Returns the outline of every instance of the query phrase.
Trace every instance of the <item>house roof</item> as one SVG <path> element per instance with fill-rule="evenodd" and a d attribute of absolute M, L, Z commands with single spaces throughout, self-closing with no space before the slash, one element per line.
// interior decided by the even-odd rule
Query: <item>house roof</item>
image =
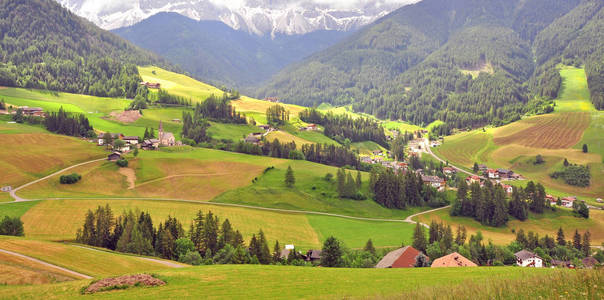
<path fill-rule="evenodd" d="M 280 254 L 280 258 L 283 259 L 287 259 L 291 251 L 292 250 L 286 249 L 282 249 L 284 250 L 281 250 Z"/>
<path fill-rule="evenodd" d="M 433 182 L 440 183 L 444 182 L 444 179 L 441 178 L 436 176 L 421 176 L 423 181 L 426 182 Z"/>
<path fill-rule="evenodd" d="M 591 256 L 588 257 L 584 258 L 582 261 L 583 266 L 586 267 L 592 267 L 600 263 L 593 257 Z"/>
<path fill-rule="evenodd" d="M 434 260 L 431 267 L 476 267 L 477 265 L 473 262 L 456 252 L 453 253 Z"/>
<path fill-rule="evenodd" d="M 524 260 L 529 259 L 535 257 L 542 259 L 540 257 L 534 253 L 526 250 L 522 250 L 514 254 L 517 259 Z"/>
<path fill-rule="evenodd" d="M 308 257 L 311 259 L 320 259 L 322 251 L 320 250 L 309 250 L 308 253 Z"/>
<path fill-rule="evenodd" d="M 138 136 L 126 136 L 122 139 L 125 140 L 138 140 Z"/>
<path fill-rule="evenodd" d="M 422 252 L 410 246 L 405 246 L 407 247 L 400 248 L 390 252 L 381 260 L 378 263 L 374 268 L 381 268 L 404 267 L 413 267 L 416 261 L 416 257 Z"/>
<path fill-rule="evenodd" d="M 162 136 L 162 139 L 167 139 L 174 138 L 174 135 L 170 132 L 164 132 Z"/>

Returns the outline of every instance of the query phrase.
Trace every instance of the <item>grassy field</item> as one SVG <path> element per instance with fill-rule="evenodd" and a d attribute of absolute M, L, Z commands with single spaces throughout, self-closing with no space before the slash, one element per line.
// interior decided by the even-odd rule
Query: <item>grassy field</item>
<path fill-rule="evenodd" d="M 595 199 L 604 195 L 604 182 L 597 179 L 604 175 L 604 152 L 602 132 L 604 128 L 604 113 L 595 111 L 590 101 L 584 70 L 571 67 L 563 67 L 560 72 L 564 82 L 559 97 L 556 101 L 556 113 L 531 117 L 497 128 L 490 128 L 485 131 L 481 129 L 446 137 L 443 145 L 433 150 L 434 153 L 454 164 L 470 168 L 474 162 L 487 164 L 490 168 L 506 168 L 511 169 L 531 180 L 539 181 L 545 185 L 548 193 L 561 196 L 578 195 L 593 204 Z M 570 163 L 589 165 L 592 178 L 591 185 L 587 188 L 580 188 L 567 185 L 563 181 L 550 178 L 549 174 L 560 167 L 565 157 Z M 540 165 L 535 165 L 531 162 L 538 153 L 544 157 L 547 163 Z M 589 153 L 582 153 L 581 148 L 584 143 L 589 146 Z"/>
<path fill-rule="evenodd" d="M 313 142 L 309 141 L 298 136 L 297 136 L 285 131 L 277 130 L 279 131 L 274 131 L 270 133 L 266 136 L 266 139 L 271 142 L 277 139 L 282 143 L 288 143 L 295 142 L 298 148 L 299 146 L 306 144 L 313 144 Z"/>
<path fill-rule="evenodd" d="M 500 295 L 499 299 L 517 299 L 522 296 L 557 295 L 549 290 L 554 284 L 553 278 L 564 278 L 569 284 L 556 284 L 559 292 L 572 298 L 586 290 L 596 297 L 602 293 L 602 286 L 593 287 L 580 284 L 586 275 L 591 277 L 585 281 L 591 285 L 598 282 L 601 274 L 591 271 L 582 271 L 578 276 L 575 271 L 526 268 L 500 267 L 482 268 L 457 268 L 373 269 L 302 268 L 281 266 L 224 265 L 197 267 L 160 271 L 155 273 L 167 282 L 166 286 L 151 288 L 134 288 L 96 294 L 94 298 L 119 299 L 178 298 L 203 298 L 207 297 L 224 298 L 267 299 L 267 297 L 279 299 L 318 298 L 364 298 L 368 297 L 389 298 L 405 297 L 407 293 L 429 292 L 435 289 L 450 290 L 461 290 L 469 285 L 474 287 L 479 281 L 482 289 L 472 289 L 474 299 L 491 299 L 494 293 Z M 32 286 L 0 287 L 0 292 L 8 298 L 88 298 L 92 296 L 80 294 L 80 289 L 87 285 L 89 281 L 78 281 L 52 285 Z M 530 289 L 511 289 L 528 282 L 546 283 L 546 286 L 538 285 Z M 448 299 L 455 299 L 455 294 L 443 293 L 440 297 L 449 295 Z"/>
<path fill-rule="evenodd" d="M 144 81 L 156 83 L 161 83 L 161 88 L 168 91 L 172 94 L 191 99 L 195 102 L 201 102 L 203 101 L 213 94 L 216 96 L 221 96 L 224 92 L 217 88 L 207 84 L 195 80 L 188 76 L 164 70 L 160 68 L 152 66 L 147 66 L 138 68 L 140 74 Z"/>
<path fill-rule="evenodd" d="M 358 150 L 360 155 L 372 155 L 372 152 L 376 150 L 380 150 L 384 152 L 388 150 L 376 143 L 371 141 L 364 141 L 366 142 L 362 142 L 352 143 L 351 146 L 352 149 L 356 149 Z"/>
<path fill-rule="evenodd" d="M 61 282 L 76 279 L 69 273 L 35 262 L 19 257 L 4 253 L 0 253 L 0 268 L 3 272 L 0 272 L 0 285 L 18 285 L 43 284 Z"/>
<path fill-rule="evenodd" d="M 241 140 L 250 133 L 261 132 L 263 131 L 259 127 L 250 125 L 234 124 L 226 124 L 222 123 L 210 122 L 211 126 L 208 128 L 207 133 L 214 139 L 220 140 L 225 139 L 237 142 Z"/>
<path fill-rule="evenodd" d="M 0 174 L 0 186 L 10 185 L 15 187 L 63 168 L 82 162 L 103 157 L 105 154 L 101 149 L 94 144 L 74 138 L 46 133 L 28 133 L 20 134 L 16 133 L 8 134 L 0 133 L 0 167 L 3 171 Z"/>
<path fill-rule="evenodd" d="M 165 265 L 156 262 L 144 260 L 137 257 L 120 254 L 104 251 L 93 250 L 72 245 L 34 240 L 25 238 L 5 237 L 0 236 L 0 249 L 4 249 L 22 254 L 84 274 L 96 277 L 102 277 L 137 272 L 142 272 L 165 269 Z"/>
<path fill-rule="evenodd" d="M 506 227 L 495 228 L 483 225 L 471 218 L 463 217 L 453 217 L 449 215 L 449 209 L 438 211 L 418 216 L 417 220 L 428 224 L 433 220 L 446 223 L 455 228 L 459 225 L 464 225 L 468 231 L 468 234 L 474 234 L 478 231 L 481 231 L 486 240 L 490 239 L 497 244 L 507 244 L 515 239 L 515 234 L 512 230 L 522 229 L 526 232 L 531 231 L 538 233 L 542 236 L 546 234 L 554 237 L 559 227 L 564 229 L 568 238 L 576 228 L 582 233 L 586 230 L 590 231 L 592 239 L 592 244 L 596 245 L 604 242 L 604 211 L 598 210 L 591 210 L 589 219 L 578 218 L 572 215 L 571 211 L 564 209 L 559 209 L 554 212 L 547 212 L 541 215 L 535 214 L 530 214 L 529 218 L 524 222 L 514 219 L 510 220 Z"/>

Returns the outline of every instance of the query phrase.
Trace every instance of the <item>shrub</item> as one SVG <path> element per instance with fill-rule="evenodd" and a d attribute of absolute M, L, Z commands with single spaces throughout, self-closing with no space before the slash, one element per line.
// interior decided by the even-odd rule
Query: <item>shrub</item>
<path fill-rule="evenodd" d="M 17 217 L 12 218 L 8 216 L 5 216 L 3 220 L 0 223 L 0 235 L 23 236 L 24 236 L 24 232 L 23 225 L 22 221 Z"/>
<path fill-rule="evenodd" d="M 128 161 L 124 159 L 119 159 L 121 160 L 116 161 L 116 163 L 118 166 L 123 168 L 128 166 Z"/>
<path fill-rule="evenodd" d="M 80 175 L 76 173 L 72 173 L 74 174 L 66 175 L 62 175 L 60 178 L 60 183 L 63 184 L 74 184 L 81 180 L 81 175 Z"/>
<path fill-rule="evenodd" d="M 187 253 L 179 257 L 179 261 L 186 264 L 197 265 L 201 265 L 203 261 L 203 260 L 201 256 L 198 251 L 188 251 Z"/>
<path fill-rule="evenodd" d="M 553 173 L 549 176 L 555 179 L 562 178 L 567 184 L 580 187 L 586 187 L 590 185 L 590 172 L 589 167 L 580 165 L 571 165 L 561 170 Z"/>

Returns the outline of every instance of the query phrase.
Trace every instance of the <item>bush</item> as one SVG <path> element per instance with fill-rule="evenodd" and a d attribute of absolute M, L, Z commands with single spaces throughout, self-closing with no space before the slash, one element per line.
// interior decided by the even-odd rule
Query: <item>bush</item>
<path fill-rule="evenodd" d="M 203 260 L 199 252 L 195 251 L 188 251 L 187 253 L 179 257 L 179 262 L 185 263 L 186 264 L 197 265 L 201 265 L 203 261 Z"/>
<path fill-rule="evenodd" d="M 80 175 L 76 173 L 72 173 L 74 174 L 66 175 L 62 175 L 60 178 L 60 183 L 63 184 L 74 184 L 81 180 L 81 175 Z"/>
<path fill-rule="evenodd" d="M 0 235 L 23 236 L 24 236 L 24 232 L 23 225 L 22 221 L 17 217 L 12 218 L 8 216 L 5 216 L 3 220 L 0 223 Z"/>
<path fill-rule="evenodd" d="M 561 170 L 553 173 L 549 176 L 555 179 L 562 178 L 567 184 L 580 187 L 586 187 L 590 185 L 590 176 L 591 178 L 589 167 L 580 165 L 571 165 Z"/>
<path fill-rule="evenodd" d="M 124 159 L 119 159 L 121 160 L 116 161 L 116 163 L 119 167 L 123 168 L 128 166 L 128 161 Z"/>

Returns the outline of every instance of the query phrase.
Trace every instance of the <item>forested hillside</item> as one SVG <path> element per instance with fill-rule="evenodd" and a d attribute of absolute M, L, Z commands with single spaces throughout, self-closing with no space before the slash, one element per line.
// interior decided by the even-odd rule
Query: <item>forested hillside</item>
<path fill-rule="evenodd" d="M 139 46 L 159 54 L 197 77 L 214 84 L 242 87 L 260 83 L 267 80 L 285 66 L 291 63 L 299 61 L 313 53 L 324 49 L 336 43 L 349 33 L 338 31 L 318 31 L 302 35 L 278 35 L 274 37 L 251 35 L 244 31 L 236 30 L 218 21 L 197 21 L 175 13 L 160 13 L 132 26 L 118 29 L 113 32 Z"/>
<path fill-rule="evenodd" d="M 557 68 L 560 63 L 585 65 L 594 104 L 603 109 L 604 81 L 604 51 L 601 46 L 604 42 L 604 3 L 600 0 L 425 0 L 416 4 L 403 7 L 340 43 L 284 70 L 258 92 L 258 96 L 276 96 L 288 102 L 311 106 L 326 102 L 339 105 L 352 103 L 354 110 L 373 114 L 383 118 L 400 119 L 418 124 L 427 124 L 439 118 L 457 128 L 507 123 L 519 119 L 524 113 L 546 112 L 546 101 L 557 97 L 561 81 Z"/>
<path fill-rule="evenodd" d="M 168 63 L 151 54 L 136 47 L 111 33 L 105 31 L 66 10 L 53 0 L 0 0 L 0 85 L 46 89 L 101 96 L 119 96 L 134 97 L 140 78 L 136 66 L 150 64 L 168 66 Z"/>

